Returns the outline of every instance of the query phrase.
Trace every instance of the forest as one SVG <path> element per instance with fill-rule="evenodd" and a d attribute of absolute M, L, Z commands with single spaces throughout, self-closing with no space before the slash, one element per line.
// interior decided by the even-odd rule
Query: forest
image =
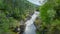
<path fill-rule="evenodd" d="M 60 34 L 60 0 L 47 0 L 47 1 L 44 5 L 40 6 L 38 6 L 29 2 L 26 0 L 0 0 L 0 34 L 19 34 L 15 31 L 13 30 L 17 27 L 20 28 L 20 24 L 23 23 L 23 27 L 22 25 L 23 28 L 25 27 L 24 23 L 29 19 L 34 12 L 35 10 L 39 10 L 40 14 L 39 15 L 35 21 L 34 23 L 36 27 L 36 34 Z M 32 0 L 32 1 L 33 1 L 34 0 Z M 23 30 L 23 29 L 22 29 L 22 30 Z"/>

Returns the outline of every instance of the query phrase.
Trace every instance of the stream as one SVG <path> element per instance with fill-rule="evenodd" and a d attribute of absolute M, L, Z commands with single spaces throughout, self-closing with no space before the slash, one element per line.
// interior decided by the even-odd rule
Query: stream
<path fill-rule="evenodd" d="M 26 27 L 24 33 L 25 34 L 36 34 L 36 28 L 34 24 L 35 19 L 38 17 L 39 13 L 40 12 L 35 11 L 33 15 L 32 15 L 30 20 L 26 21 L 25 25 L 26 23 Z"/>
<path fill-rule="evenodd" d="M 35 28 L 34 22 L 38 16 L 40 12 L 36 11 L 35 10 L 33 15 L 32 15 L 30 20 L 28 20 L 25 22 L 26 26 L 25 30 L 23 34 L 36 34 L 36 26 Z M 31 2 L 31 3 L 39 6 L 43 5 L 46 1 L 47 0 L 26 0 L 30 2 Z"/>

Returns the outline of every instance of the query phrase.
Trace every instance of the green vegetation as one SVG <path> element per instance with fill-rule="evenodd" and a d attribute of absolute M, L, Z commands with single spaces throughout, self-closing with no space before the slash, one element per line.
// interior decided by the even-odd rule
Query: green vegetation
<path fill-rule="evenodd" d="M 42 27 L 38 28 L 42 30 L 38 31 L 42 33 L 43 32 L 45 34 L 60 34 L 59 31 L 60 33 L 60 0 L 47 0 L 47 1 L 44 5 L 39 8 L 41 13 L 41 17 L 40 15 L 42 22 L 41 26 Z"/>
<path fill-rule="evenodd" d="M 18 23 L 20 26 L 19 22 L 20 24 L 20 20 L 25 20 L 25 18 L 30 14 L 28 13 L 32 13 L 35 9 L 35 5 L 34 5 L 30 3 L 26 0 L 0 0 L 0 34 L 12 34 L 14 33 L 10 32 L 11 29 L 9 28 L 18 26 Z"/>
<path fill-rule="evenodd" d="M 40 9 L 40 15 L 38 19 L 37 18 L 35 24 L 37 28 L 37 34 L 43 34 L 41 33 L 48 34 L 60 34 L 60 0 L 47 0 L 47 2 L 43 5 L 39 7 L 37 7 L 33 4 L 29 2 L 26 0 L 0 0 L 0 34 L 17 34 L 11 31 L 11 27 L 15 27 L 14 28 L 17 26 L 20 26 L 20 22 L 21 20 L 25 21 L 28 16 L 34 12 L 34 10 L 38 9 L 39 11 Z"/>

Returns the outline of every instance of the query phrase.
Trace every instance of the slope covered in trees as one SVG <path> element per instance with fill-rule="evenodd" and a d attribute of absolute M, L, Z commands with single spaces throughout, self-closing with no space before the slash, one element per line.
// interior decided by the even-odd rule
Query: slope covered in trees
<path fill-rule="evenodd" d="M 41 17 L 40 15 L 42 22 L 40 28 L 39 27 L 40 31 L 39 30 L 40 33 L 38 34 L 42 33 L 40 34 L 44 33 L 42 34 L 60 34 L 60 0 L 47 0 L 47 1 L 44 5 L 39 8 L 41 13 Z"/>
<path fill-rule="evenodd" d="M 0 34 L 14 34 L 10 32 L 10 28 L 12 27 L 16 27 L 20 22 L 20 20 L 25 20 L 25 18 L 30 14 L 28 13 L 33 13 L 33 12 L 35 9 L 35 5 L 34 5 L 30 3 L 26 0 L 0 0 Z"/>

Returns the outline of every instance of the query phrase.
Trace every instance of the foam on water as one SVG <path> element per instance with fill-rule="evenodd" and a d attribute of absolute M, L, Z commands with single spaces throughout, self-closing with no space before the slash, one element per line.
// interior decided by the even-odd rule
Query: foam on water
<path fill-rule="evenodd" d="M 26 0 L 34 4 L 39 5 L 39 6 L 44 4 L 46 1 L 47 0 Z"/>
<path fill-rule="evenodd" d="M 33 15 L 32 15 L 30 20 L 28 20 L 25 22 L 26 26 L 24 33 L 25 34 L 36 34 L 36 28 L 34 24 L 34 22 L 38 16 L 39 14 L 39 12 L 35 11 Z M 40 6 L 44 4 L 46 1 L 47 0 L 26 0 L 32 3 Z"/>
<path fill-rule="evenodd" d="M 36 32 L 36 28 L 34 24 L 35 19 L 38 17 L 39 13 L 40 12 L 34 11 L 36 12 L 32 15 L 30 20 L 26 21 L 25 25 L 26 23 L 26 27 L 24 33 L 25 34 L 36 34 L 35 30 Z"/>

